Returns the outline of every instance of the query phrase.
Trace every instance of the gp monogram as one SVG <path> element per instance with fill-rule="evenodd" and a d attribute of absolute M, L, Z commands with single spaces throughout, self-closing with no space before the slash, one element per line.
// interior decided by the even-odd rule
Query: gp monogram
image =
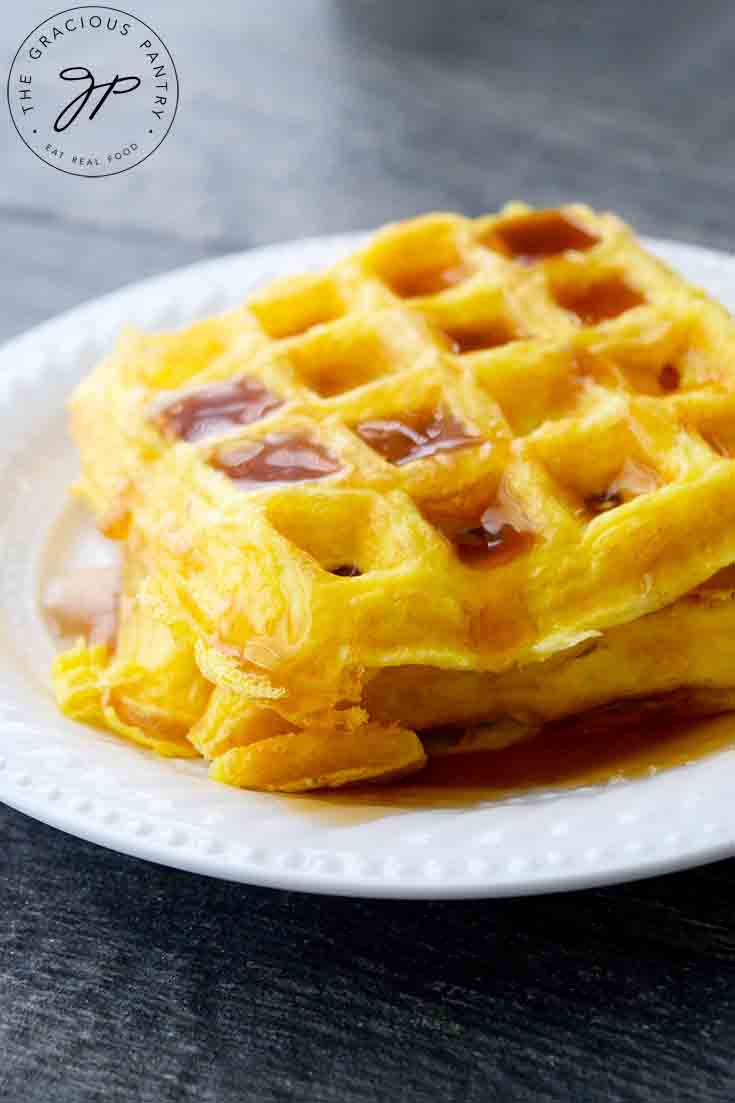
<path fill-rule="evenodd" d="M 7 91 L 9 110 L 18 134 L 31 151 L 44 162 L 62 171 L 87 178 L 113 175 L 131 169 L 151 155 L 166 137 L 176 114 L 179 89 L 176 68 L 167 47 L 151 27 L 132 14 L 106 6 L 91 5 L 67 9 L 49 17 L 30 32 L 17 51 L 8 76 Z"/>

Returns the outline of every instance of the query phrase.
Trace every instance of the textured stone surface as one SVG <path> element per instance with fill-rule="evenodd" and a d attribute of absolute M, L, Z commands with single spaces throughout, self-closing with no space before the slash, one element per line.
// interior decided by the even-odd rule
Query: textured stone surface
<path fill-rule="evenodd" d="M 0 815 L 0 1098 L 20 1103 L 108 1101 L 406 1101 L 441 1100 L 730 1101 L 735 1067 L 735 889 L 732 862 L 644 884 L 555 898 L 483 903 L 395 904 L 309 898 L 212 882 L 107 853 L 2 809 Z M 514 196 L 545 204 L 572 197 L 617 210 L 646 232 L 732 248 L 731 198 L 735 155 L 730 100 L 735 54 L 735 16 L 725 0 L 659 5 L 639 3 L 388 0 L 219 0 L 209 6 L 172 0 L 143 0 L 133 8 L 162 34 L 177 61 L 183 91 L 178 119 L 165 144 L 145 165 L 116 178 L 88 181 L 54 172 L 31 156 L 6 120 L 0 131 L 1 336 L 7 336 L 99 292 L 191 260 L 258 243 L 372 225 L 433 206 L 480 212 Z M 7 54 L 52 8 L 38 0 L 27 0 L 2 12 Z"/>

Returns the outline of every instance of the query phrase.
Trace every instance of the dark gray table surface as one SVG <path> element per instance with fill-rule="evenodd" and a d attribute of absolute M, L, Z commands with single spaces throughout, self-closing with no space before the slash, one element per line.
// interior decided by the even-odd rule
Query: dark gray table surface
<path fill-rule="evenodd" d="M 735 870 L 732 862 L 636 885 L 542 899 L 442 904 L 374 903 L 309 897 L 224 884 L 150 865 L 77 841 L 2 807 L 0 865 L 0 1098 L 14 1101 L 329 1101 L 509 1100 L 732 1101 L 735 1097 Z M 130 174 L 89 182 L 53 171 L 30 156 L 2 112 L 0 336 L 8 336 L 104 290 L 192 260 L 265 242 L 374 225 L 431 207 L 480 212 L 515 196 L 547 205 L 571 197 L 618 210 L 645 232 L 733 248 L 732 175 L 735 164 L 731 98 L 735 69 L 735 10 L 724 0 L 653 2 L 382 0 L 212 0 L 120 0 L 161 32 L 177 62 L 183 91 L 175 128 L 156 155 Z M 19 0 L 3 7 L 1 34 L 6 63 L 30 27 L 55 10 L 49 0 Z"/>

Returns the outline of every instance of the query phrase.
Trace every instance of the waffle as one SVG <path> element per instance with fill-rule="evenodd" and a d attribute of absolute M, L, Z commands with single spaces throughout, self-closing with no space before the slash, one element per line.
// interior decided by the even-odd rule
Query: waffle
<path fill-rule="evenodd" d="M 691 673 L 674 663 L 667 678 L 627 654 L 628 674 L 609 667 L 645 640 L 668 662 L 653 624 L 672 614 L 680 627 L 705 605 L 709 630 L 718 634 L 731 600 L 694 600 L 704 582 L 735 561 L 735 418 L 734 323 L 721 307 L 649 255 L 620 220 L 576 205 L 545 212 L 512 203 L 498 215 L 472 220 L 442 213 L 387 227 L 358 252 L 326 272 L 278 281 L 235 310 L 171 335 L 126 334 L 71 399 L 72 428 L 82 456 L 81 492 L 107 534 L 124 543 L 126 568 L 116 649 L 78 644 L 56 662 L 59 703 L 72 715 L 106 725 L 166 753 L 201 752 L 219 779 L 260 788 L 307 788 L 420 769 L 429 743 L 415 732 L 512 716 L 532 724 L 591 705 L 579 650 L 595 646 L 598 695 L 607 700 L 708 683 L 705 658 Z"/>

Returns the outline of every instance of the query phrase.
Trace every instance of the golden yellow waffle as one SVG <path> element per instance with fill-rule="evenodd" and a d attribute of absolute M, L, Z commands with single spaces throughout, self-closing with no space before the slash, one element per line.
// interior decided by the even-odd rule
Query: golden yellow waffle
<path fill-rule="evenodd" d="M 597 688 L 603 699 L 666 691 L 643 662 L 611 677 L 609 665 L 626 652 L 626 626 L 637 629 L 659 609 L 686 619 L 692 611 L 678 600 L 735 560 L 735 325 L 726 312 L 647 253 L 618 219 L 577 206 L 537 213 L 515 203 L 496 216 L 470 220 L 443 213 L 388 227 L 359 252 L 324 273 L 280 281 L 236 310 L 173 335 L 125 334 L 115 350 L 78 389 L 72 401 L 72 427 L 82 455 L 81 490 L 107 534 L 126 540 L 126 578 L 117 651 L 79 647 L 57 663 L 57 684 L 62 707 L 79 716 L 68 687 L 73 684 L 90 720 L 132 727 L 143 741 L 165 736 L 170 753 L 185 744 L 215 760 L 215 777 L 256 787 L 303 788 L 418 768 L 424 756 L 414 730 L 494 719 L 501 714 L 542 719 L 590 707 L 588 687 L 569 670 L 580 669 L 579 649 L 622 632 L 622 644 L 600 649 Z M 709 684 L 701 663 L 691 674 L 674 664 L 673 686 Z M 728 601 L 706 606 L 713 632 Z"/>

